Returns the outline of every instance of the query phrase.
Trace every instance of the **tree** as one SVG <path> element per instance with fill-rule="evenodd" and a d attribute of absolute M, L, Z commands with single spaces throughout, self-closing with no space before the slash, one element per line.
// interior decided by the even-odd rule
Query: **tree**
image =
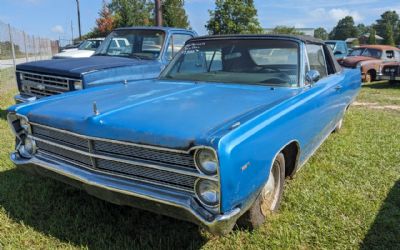
<path fill-rule="evenodd" d="M 114 18 L 108 6 L 105 1 L 106 0 L 103 0 L 103 4 L 102 8 L 99 13 L 99 17 L 100 18 L 96 19 L 96 25 L 98 25 L 94 28 L 93 33 L 95 33 L 99 36 L 105 36 L 109 34 L 114 28 Z"/>
<path fill-rule="evenodd" d="M 165 0 L 162 2 L 163 18 L 163 25 L 168 27 L 172 27 L 189 28 L 189 24 L 188 17 L 185 11 L 184 6 L 184 0 Z"/>
<path fill-rule="evenodd" d="M 209 10 L 210 18 L 205 27 L 207 28 L 210 34 L 227 34 L 250 33 L 260 33 L 263 31 L 257 18 L 257 11 L 254 5 L 254 0 L 215 0 L 216 7 L 214 11 Z"/>
<path fill-rule="evenodd" d="M 281 26 L 276 26 L 272 31 L 271 33 L 274 34 L 282 34 L 299 35 L 304 35 L 304 33 L 302 32 L 297 31 L 295 27 Z"/>
<path fill-rule="evenodd" d="M 373 28 L 371 26 L 367 26 L 363 24 L 358 24 L 357 27 L 359 37 L 361 35 L 363 35 L 367 33 L 371 33 L 371 32 Z M 375 32 L 376 34 L 376 31 Z"/>
<path fill-rule="evenodd" d="M 340 40 L 346 40 L 347 38 L 358 37 L 358 31 L 356 26 L 355 25 L 353 17 L 349 16 L 346 16 L 346 17 L 340 20 L 339 20 L 338 24 L 334 27 L 329 36 L 330 36 L 331 39 Z"/>
<path fill-rule="evenodd" d="M 368 40 L 368 44 L 372 45 L 376 44 L 376 32 L 373 28 L 372 30 L 371 28 L 370 33 Z"/>
<path fill-rule="evenodd" d="M 389 45 L 394 46 L 395 44 L 393 33 L 393 29 L 391 25 L 390 24 L 389 22 L 386 26 L 386 35 L 384 40 L 384 44 L 385 44 Z"/>
<path fill-rule="evenodd" d="M 387 25 L 390 25 L 393 37 L 397 37 L 400 33 L 399 28 L 400 22 L 399 15 L 395 12 L 397 11 L 387 11 L 382 14 L 380 19 L 376 20 L 376 25 L 375 23 L 374 27 L 378 35 L 382 37 L 386 40 L 388 40 L 387 33 L 388 30 Z"/>
<path fill-rule="evenodd" d="M 315 29 L 314 33 L 314 37 L 317 38 L 324 40 L 327 40 L 328 38 L 328 34 L 326 30 L 324 28 L 320 27 L 316 29 Z"/>
<path fill-rule="evenodd" d="M 149 0 L 112 0 L 109 6 L 110 9 L 115 18 L 115 27 L 138 26 L 147 26 L 153 24 L 153 14 L 154 6 L 153 1 Z"/>

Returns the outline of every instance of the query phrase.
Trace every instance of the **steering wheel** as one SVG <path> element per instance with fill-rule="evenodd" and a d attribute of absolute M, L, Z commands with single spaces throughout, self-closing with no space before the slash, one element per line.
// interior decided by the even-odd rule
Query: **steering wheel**
<path fill-rule="evenodd" d="M 261 68 L 255 72 L 258 73 L 266 71 L 273 73 L 277 73 L 282 72 L 278 69 L 271 68 L 268 66 L 258 66 Z"/>
<path fill-rule="evenodd" d="M 275 76 L 272 78 L 267 79 L 261 82 L 262 83 L 267 83 L 280 84 L 289 83 L 291 82 L 291 78 L 286 74 L 282 73 L 277 76 Z"/>

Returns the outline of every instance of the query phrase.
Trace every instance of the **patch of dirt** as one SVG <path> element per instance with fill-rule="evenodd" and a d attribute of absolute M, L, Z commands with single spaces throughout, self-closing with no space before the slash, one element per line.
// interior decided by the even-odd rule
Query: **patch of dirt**
<path fill-rule="evenodd" d="M 353 105 L 353 106 L 366 107 L 371 109 L 384 110 L 382 109 L 393 110 L 400 111 L 400 105 L 382 105 L 378 103 L 359 102 L 358 102 L 354 102 Z"/>

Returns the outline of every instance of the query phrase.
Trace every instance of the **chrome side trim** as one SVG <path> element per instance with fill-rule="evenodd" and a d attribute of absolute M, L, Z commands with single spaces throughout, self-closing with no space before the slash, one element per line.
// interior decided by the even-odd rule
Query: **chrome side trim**
<path fill-rule="evenodd" d="M 87 152 L 77 149 L 62 145 L 46 140 L 33 136 L 28 136 L 37 141 L 38 141 L 60 148 L 77 153 L 90 157 L 119 162 L 133 165 L 137 165 L 149 168 L 157 169 L 175 173 L 185 175 L 191 176 L 199 178 L 206 179 L 213 181 L 218 181 L 218 178 L 213 177 L 202 174 L 199 174 L 187 171 L 171 168 L 161 166 L 137 161 L 122 159 L 109 156 L 108 156 Z"/>

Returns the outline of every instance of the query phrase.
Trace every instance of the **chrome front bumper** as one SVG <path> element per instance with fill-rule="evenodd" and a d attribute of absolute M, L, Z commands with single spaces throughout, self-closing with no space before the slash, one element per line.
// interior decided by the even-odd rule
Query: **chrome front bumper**
<path fill-rule="evenodd" d="M 19 95 L 21 94 L 14 96 L 14 99 L 17 104 L 21 103 L 32 102 L 38 99 L 36 98 L 38 97 L 33 96 Z"/>
<path fill-rule="evenodd" d="M 72 166 L 47 156 L 39 154 L 29 160 L 21 157 L 15 152 L 10 155 L 11 160 L 20 168 L 25 170 L 56 179 L 63 182 L 85 190 L 90 194 L 104 200 L 120 205 L 126 205 L 142 209 L 195 223 L 203 227 L 213 234 L 223 235 L 229 233 L 242 213 L 240 208 L 236 208 L 227 213 L 215 215 L 211 213 L 199 205 L 197 201 L 183 192 L 165 189 L 136 181 L 113 177 Z"/>

